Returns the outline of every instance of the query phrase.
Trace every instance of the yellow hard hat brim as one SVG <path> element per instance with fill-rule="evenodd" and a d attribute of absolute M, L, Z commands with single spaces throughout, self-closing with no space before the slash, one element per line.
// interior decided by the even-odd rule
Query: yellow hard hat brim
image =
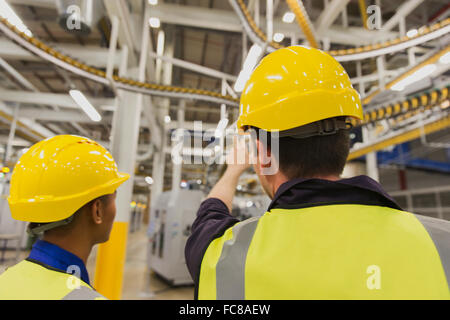
<path fill-rule="evenodd" d="M 8 197 L 8 201 L 13 219 L 30 222 L 45 223 L 57 221 L 65 219 L 73 215 L 76 211 L 89 202 L 101 196 L 114 193 L 119 186 L 127 180 L 129 179 L 130 175 L 126 173 L 118 172 L 116 178 L 104 184 L 77 194 L 63 197 L 59 197 L 37 198 L 15 201 L 11 199 L 11 196 Z M 39 219 L 35 217 L 46 217 Z"/>
<path fill-rule="evenodd" d="M 352 88 L 333 91 L 320 89 L 301 94 L 294 92 L 274 104 L 266 105 L 261 108 L 255 108 L 255 111 L 247 113 L 243 112 L 236 123 L 239 130 L 251 126 L 263 129 L 267 131 L 283 131 L 295 128 L 317 121 L 333 117 L 345 116 L 363 120 L 363 110 L 358 93 Z"/>

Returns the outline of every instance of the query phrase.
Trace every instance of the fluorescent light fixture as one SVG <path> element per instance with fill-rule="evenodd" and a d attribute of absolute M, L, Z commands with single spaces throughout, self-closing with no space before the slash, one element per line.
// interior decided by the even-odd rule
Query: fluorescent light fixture
<path fill-rule="evenodd" d="M 100 114 L 97 111 L 91 104 L 84 95 L 83 93 L 78 90 L 70 90 L 69 93 L 72 98 L 88 116 L 92 121 L 99 122 L 102 118 Z"/>
<path fill-rule="evenodd" d="M 284 34 L 280 33 L 275 33 L 273 37 L 273 40 L 276 42 L 281 42 L 284 38 L 285 37 Z"/>
<path fill-rule="evenodd" d="M 0 17 L 7 19 L 7 21 L 13 25 L 20 31 L 26 34 L 27 36 L 32 37 L 33 35 L 23 22 L 16 14 L 14 11 L 8 4 L 5 0 L 0 0 Z"/>
<path fill-rule="evenodd" d="M 163 30 L 159 30 L 158 32 L 157 39 L 157 55 L 162 56 L 164 53 L 165 35 L 164 31 Z M 158 59 L 159 61 L 162 59 Z"/>
<path fill-rule="evenodd" d="M 250 76 L 258 61 L 258 59 L 262 52 L 262 48 L 258 45 L 254 44 L 250 49 L 248 54 L 245 60 L 243 68 L 240 73 L 237 80 L 236 81 L 234 87 L 234 91 L 238 92 L 242 92 L 244 88 L 246 83 L 250 77 Z"/>
<path fill-rule="evenodd" d="M 171 121 L 171 117 L 168 115 L 167 114 L 164 118 L 164 122 L 167 124 L 169 124 Z"/>
<path fill-rule="evenodd" d="M 408 86 L 429 76 L 438 68 L 435 64 L 429 64 L 419 69 L 409 76 L 393 85 L 390 89 L 396 91 L 402 91 Z"/>
<path fill-rule="evenodd" d="M 418 30 L 416 29 L 413 29 L 409 30 L 406 34 L 406 36 L 410 38 L 414 37 L 418 34 Z"/>
<path fill-rule="evenodd" d="M 148 1 L 150 5 L 157 5 L 158 4 L 158 0 L 150 0 Z"/>
<path fill-rule="evenodd" d="M 449 64 L 450 62 L 450 52 L 447 52 L 447 53 L 440 57 L 439 62 L 442 64 Z"/>
<path fill-rule="evenodd" d="M 152 178 L 153 177 L 148 176 L 146 177 L 145 178 L 145 182 L 150 185 L 152 185 L 154 181 Z"/>
<path fill-rule="evenodd" d="M 149 19 L 149 23 L 151 27 L 155 28 L 159 28 L 160 26 L 160 19 L 156 17 L 152 17 L 150 18 Z"/>
<path fill-rule="evenodd" d="M 282 18 L 282 21 L 286 23 L 292 23 L 295 19 L 295 14 L 289 11 L 285 13 Z"/>

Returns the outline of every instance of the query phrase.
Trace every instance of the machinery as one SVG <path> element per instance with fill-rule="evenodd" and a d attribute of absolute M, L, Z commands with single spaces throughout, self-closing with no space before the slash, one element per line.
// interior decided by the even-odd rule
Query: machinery
<path fill-rule="evenodd" d="M 184 250 L 187 239 L 191 231 L 191 226 L 196 216 L 197 211 L 204 197 L 204 193 L 199 190 L 177 189 L 179 190 L 163 192 L 152 207 L 148 232 L 149 239 L 148 256 L 148 262 L 149 268 L 168 282 L 174 285 L 185 285 L 193 283 L 185 262 Z"/>

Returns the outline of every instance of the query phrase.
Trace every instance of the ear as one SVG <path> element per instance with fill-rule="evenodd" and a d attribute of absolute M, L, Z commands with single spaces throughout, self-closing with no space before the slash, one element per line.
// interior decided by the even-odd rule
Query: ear
<path fill-rule="evenodd" d="M 101 200 L 99 199 L 97 199 L 93 201 L 90 207 L 90 216 L 92 217 L 92 221 L 97 225 L 102 223 L 104 219 L 103 209 L 103 205 Z"/>
<path fill-rule="evenodd" d="M 271 150 L 262 142 L 258 139 L 256 140 L 257 158 L 257 165 L 258 169 L 261 169 L 266 168 L 271 166 L 271 160 L 272 162 L 271 155 Z"/>

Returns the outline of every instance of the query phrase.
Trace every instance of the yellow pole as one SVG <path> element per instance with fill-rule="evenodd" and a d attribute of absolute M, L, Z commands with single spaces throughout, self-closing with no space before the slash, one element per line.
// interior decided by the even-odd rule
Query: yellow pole
<path fill-rule="evenodd" d="M 365 0 L 359 0 L 359 5 L 361 16 L 361 20 L 362 18 L 363 25 L 365 29 L 368 29 L 367 25 L 368 15 L 367 17 L 366 5 Z"/>
<path fill-rule="evenodd" d="M 121 297 L 122 287 L 123 271 L 125 262 L 128 227 L 128 223 L 119 221 L 114 222 L 109 241 L 99 246 L 97 255 L 96 266 L 96 270 L 94 280 L 94 287 L 103 295 L 107 298 L 113 300 L 119 300 Z"/>

